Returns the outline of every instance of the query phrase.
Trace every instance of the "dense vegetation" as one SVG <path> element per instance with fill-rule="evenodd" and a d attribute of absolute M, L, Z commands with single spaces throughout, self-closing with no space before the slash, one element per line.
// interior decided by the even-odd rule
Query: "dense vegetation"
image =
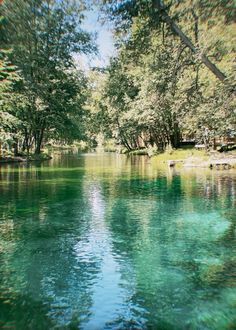
<path fill-rule="evenodd" d="M 76 68 L 73 59 L 73 53 L 88 53 L 95 50 L 90 35 L 81 29 L 81 24 L 85 7 L 82 2 L 78 5 L 75 1 L 51 0 L 5 0 L 0 7 L 3 16 L 1 20 L 1 69 L 0 73 L 1 89 L 1 141 L 11 143 L 14 147 L 15 155 L 19 153 L 19 149 L 28 153 L 32 150 L 37 154 L 41 151 L 42 143 L 50 139 L 66 139 L 71 140 L 81 138 L 83 131 L 81 119 L 84 115 L 83 105 L 86 101 L 87 83 L 84 73 Z"/>
<path fill-rule="evenodd" d="M 106 16 L 115 23 L 115 35 L 117 43 L 117 56 L 113 58 L 106 72 L 97 75 L 97 82 L 95 86 L 93 108 L 99 109 L 97 116 L 101 129 L 106 135 L 115 137 L 129 150 L 142 147 L 152 146 L 157 149 L 165 149 L 167 145 L 178 147 L 183 138 L 194 139 L 208 146 L 215 145 L 216 139 L 233 137 L 235 133 L 235 121 L 236 117 L 235 102 L 235 46 L 236 28 L 235 19 L 236 7 L 234 1 L 223 1 L 219 0 L 209 1 L 165 1 L 165 6 L 159 1 L 122 1 L 118 2 L 104 0 L 102 9 Z M 97 85 L 101 89 L 98 94 Z"/>
<path fill-rule="evenodd" d="M 215 147 L 216 140 L 235 137 L 236 112 L 235 91 L 236 80 L 235 69 L 236 5 L 234 0 L 189 0 L 179 1 L 175 0 L 162 2 L 158 0 L 112 0 L 94 1 L 104 19 L 112 21 L 117 52 L 110 62 L 109 66 L 103 70 L 93 69 L 87 76 L 73 64 L 73 53 L 87 53 L 95 51 L 90 35 L 80 29 L 85 6 L 82 2 L 47 0 L 5 0 L 2 4 L 0 66 L 0 121 L 0 142 L 9 142 L 17 155 L 21 151 L 40 153 L 43 143 L 52 139 L 72 141 L 78 139 L 91 139 L 102 133 L 105 139 L 112 138 L 129 150 L 146 147 L 162 150 L 169 146 L 177 148 L 183 138 L 190 139 Z"/>

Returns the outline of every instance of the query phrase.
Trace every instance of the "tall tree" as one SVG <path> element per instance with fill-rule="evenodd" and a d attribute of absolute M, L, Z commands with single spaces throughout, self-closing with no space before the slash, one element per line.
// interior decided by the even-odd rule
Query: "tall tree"
<path fill-rule="evenodd" d="M 13 65 L 9 59 L 10 54 L 11 56 L 12 50 L 10 49 L 0 49 L 0 158 L 2 151 L 2 145 L 5 141 L 9 144 L 13 144 L 15 153 L 17 153 L 16 140 L 17 142 L 17 131 L 21 122 L 14 116 L 10 114 L 15 101 L 18 99 L 18 95 L 14 93 L 14 86 L 20 79 L 16 66 Z M 3 17 L 0 17 L 0 29 L 2 25 Z"/>
<path fill-rule="evenodd" d="M 102 8 L 115 23 L 115 35 L 117 42 L 117 57 L 112 60 L 108 71 L 106 87 L 103 92 L 107 113 L 114 131 L 116 130 L 123 135 L 122 143 L 129 149 L 140 147 L 140 139 L 146 145 L 151 144 L 163 149 L 168 144 L 178 148 L 182 136 L 193 137 L 203 141 L 205 132 L 208 131 L 211 139 L 222 136 L 227 136 L 227 131 L 231 130 L 235 122 L 235 97 L 226 84 L 219 87 L 217 83 L 218 77 L 209 74 L 208 68 L 203 64 L 201 56 L 196 55 L 188 45 L 182 41 L 163 19 L 162 15 L 174 18 L 183 34 L 195 42 L 197 54 L 204 52 L 227 73 L 228 79 L 233 83 L 235 78 L 234 69 L 234 55 L 235 51 L 232 41 L 235 35 L 235 22 L 229 11 L 227 1 L 222 1 L 221 16 L 216 18 L 212 2 L 206 13 L 202 9 L 202 1 L 183 0 L 183 2 L 173 1 L 168 6 L 163 8 L 161 3 L 151 1 L 121 1 L 117 2 L 104 0 Z M 212 120 L 214 116 L 214 125 Z M 177 27 L 175 22 L 171 20 Z"/>
<path fill-rule="evenodd" d="M 142 18 L 148 16 L 151 20 L 151 24 L 155 27 L 159 26 L 160 28 L 162 22 L 166 24 L 174 34 L 178 36 L 180 39 L 220 81 L 227 81 L 226 76 L 209 58 L 200 47 L 198 43 L 195 44 L 169 14 L 170 8 L 172 7 L 176 8 L 175 4 L 179 5 L 179 1 L 173 1 L 169 3 L 168 0 L 166 5 L 162 0 L 149 0 L 145 1 L 125 0 L 119 2 L 107 0 L 103 0 L 102 8 L 115 23 L 118 31 L 122 28 L 126 28 L 130 26 L 132 20 L 136 17 Z M 224 16 L 226 22 L 235 22 L 236 8 L 234 1 L 230 0 L 214 0 L 206 3 L 204 0 L 197 0 L 192 7 L 197 8 L 203 18 L 208 18 L 217 14 L 220 14 Z M 179 14 L 177 9 L 173 13 L 175 18 L 179 19 Z M 192 13 L 196 22 L 197 16 L 192 8 Z M 206 8 L 206 13 L 202 10 Z M 188 2 L 187 6 L 189 6 Z"/>
<path fill-rule="evenodd" d="M 67 124 L 73 113 L 81 110 L 81 101 L 84 97 L 83 88 L 84 81 L 82 72 L 78 72 L 79 78 L 73 72 L 75 68 L 73 58 L 73 54 L 78 53 L 88 53 L 95 50 L 90 35 L 81 29 L 81 23 L 83 19 L 83 11 L 85 8 L 83 1 L 77 1 L 69 0 L 65 1 L 59 0 L 5 0 L 1 5 L 1 10 L 5 18 L 3 27 L 2 42 L 7 46 L 11 46 L 13 50 L 11 57 L 12 62 L 17 66 L 23 79 L 18 88 L 21 94 L 25 96 L 27 100 L 27 106 L 18 115 L 28 124 L 24 129 L 24 143 L 28 149 L 34 144 L 35 153 L 40 153 L 45 134 L 57 136 L 59 132 L 63 132 L 63 125 L 65 124 L 64 130 L 67 130 Z"/>

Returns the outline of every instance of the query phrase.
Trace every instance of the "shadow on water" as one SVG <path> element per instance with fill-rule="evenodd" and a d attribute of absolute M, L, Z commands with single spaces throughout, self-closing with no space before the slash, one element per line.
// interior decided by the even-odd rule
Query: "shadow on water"
<path fill-rule="evenodd" d="M 53 323 L 47 315 L 48 309 L 47 304 L 39 301 L 36 301 L 25 295 L 16 295 L 13 297 L 11 297 L 11 300 L 4 300 L 1 296 L 0 301 L 0 328 L 3 329 L 31 330 L 33 329 L 38 330 L 42 330 L 49 329 L 53 327 Z"/>

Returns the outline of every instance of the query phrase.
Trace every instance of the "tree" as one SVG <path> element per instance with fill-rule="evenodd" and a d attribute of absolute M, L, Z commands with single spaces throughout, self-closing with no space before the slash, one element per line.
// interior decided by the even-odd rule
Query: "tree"
<path fill-rule="evenodd" d="M 12 47 L 11 61 L 18 67 L 22 80 L 17 87 L 19 92 L 26 100 L 24 109 L 16 110 L 14 114 L 26 123 L 23 129 L 24 139 L 23 145 L 29 150 L 34 144 L 34 150 L 36 154 L 40 153 L 42 144 L 46 135 L 57 137 L 67 130 L 71 117 L 80 113 L 84 98 L 83 88 L 85 80 L 81 71 L 78 76 L 71 71 L 75 70 L 73 59 L 73 53 L 87 53 L 95 50 L 90 35 L 82 30 L 80 25 L 83 18 L 83 12 L 84 6 L 83 2 L 47 0 L 16 0 L 12 1 L 7 0 L 2 3 L 1 8 L 4 15 L 4 21 L 2 42 Z"/>
<path fill-rule="evenodd" d="M 17 130 L 21 122 L 14 116 L 10 114 L 13 104 L 15 99 L 16 101 L 17 95 L 13 92 L 14 84 L 21 79 L 20 78 L 15 66 L 9 61 L 9 55 L 11 54 L 11 50 L 0 49 L 0 124 L 1 122 L 0 129 L 0 157 L 2 152 L 1 147 L 3 142 L 7 142 L 8 144 L 12 144 L 14 147 L 14 152 L 17 153 L 16 143 L 17 137 Z"/>
<path fill-rule="evenodd" d="M 207 52 L 209 57 L 227 72 L 227 75 L 233 86 L 235 77 L 233 69 L 234 52 L 231 40 L 235 33 L 235 22 L 229 11 L 227 1 L 222 1 L 221 12 L 222 16 L 216 20 L 214 11 L 210 10 L 212 3 L 207 13 L 202 10 L 202 1 L 194 2 L 187 0 L 182 3 L 172 1 L 170 6 L 163 8 L 161 2 L 145 1 L 121 1 L 117 3 L 110 1 L 103 1 L 102 9 L 115 24 L 115 35 L 117 42 L 118 56 L 111 62 L 108 72 L 107 85 L 103 92 L 107 113 L 114 130 L 118 130 L 118 134 L 123 136 L 122 143 L 129 149 L 141 147 L 138 141 L 142 140 L 144 145 L 155 145 L 160 149 L 164 149 L 168 143 L 177 148 L 181 141 L 181 136 L 194 136 L 200 140 L 204 139 L 205 127 L 215 138 L 224 135 L 235 122 L 235 97 L 226 84 L 220 88 L 217 83 L 217 77 L 208 74 L 208 70 L 203 63 L 201 56 L 196 56 L 200 51 Z M 188 35 L 196 44 L 196 53 L 184 40 L 180 40 L 169 24 L 163 24 L 166 16 L 176 25 L 170 17 L 174 17 L 178 24 L 178 28 L 184 36 Z M 214 126 L 211 118 L 214 117 Z M 216 129 L 217 125 L 222 129 Z M 224 120 L 223 125 L 220 120 Z"/>
<path fill-rule="evenodd" d="M 206 55 L 199 47 L 198 42 L 195 46 L 192 41 L 183 31 L 169 14 L 171 4 L 173 8 L 176 2 L 179 6 L 179 1 L 174 1 L 170 4 L 166 5 L 160 0 L 138 1 L 123 0 L 118 5 L 116 1 L 104 0 L 103 3 L 102 10 L 108 13 L 109 17 L 115 21 L 118 32 L 121 27 L 125 28 L 129 27 L 132 21 L 136 17 L 142 18 L 146 16 L 150 17 L 150 21 L 153 27 L 161 27 L 162 22 L 166 24 L 174 34 L 178 36 L 180 39 L 220 81 L 226 81 L 226 76 Z M 198 9 L 205 19 L 219 13 L 223 14 L 227 22 L 235 22 L 235 17 L 232 13 L 236 13 L 236 8 L 232 0 L 216 0 L 209 3 L 202 0 L 196 1 L 194 7 L 191 3 L 193 17 L 196 25 L 198 17 L 193 8 Z M 175 17 L 179 18 L 178 10 L 175 10 L 173 14 Z M 201 9 L 207 7 L 207 14 Z M 189 6 L 189 2 L 186 7 L 187 9 Z"/>

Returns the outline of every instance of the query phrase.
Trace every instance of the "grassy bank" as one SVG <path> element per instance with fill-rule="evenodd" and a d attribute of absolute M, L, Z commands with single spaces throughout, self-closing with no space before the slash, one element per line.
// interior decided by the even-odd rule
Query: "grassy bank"
<path fill-rule="evenodd" d="M 190 148 L 180 148 L 178 149 L 168 150 L 162 153 L 156 154 L 158 155 L 153 156 L 153 159 L 158 161 L 160 162 L 164 162 L 170 160 L 184 160 L 190 158 L 190 157 L 195 158 L 195 157 L 205 161 L 210 158 L 210 154 L 208 153 L 204 150 L 198 150 L 193 147 L 188 147 Z"/>
<path fill-rule="evenodd" d="M 50 155 L 43 153 L 38 155 L 31 154 L 28 156 L 24 155 L 20 156 L 15 156 L 17 157 L 12 156 L 0 157 L 0 162 L 1 164 L 8 163 L 14 163 L 25 162 L 40 161 L 44 161 L 52 159 L 52 158 Z"/>
<path fill-rule="evenodd" d="M 191 148 L 182 148 L 163 152 L 152 157 L 152 161 L 158 163 L 166 163 L 169 161 L 181 161 L 180 163 L 176 163 L 177 165 L 181 164 L 185 167 L 201 167 L 212 168 L 212 166 L 219 168 L 225 168 L 225 163 L 228 168 L 236 168 L 236 150 L 231 151 L 222 153 L 215 151 L 206 152 L 205 150 L 198 150 L 193 147 Z"/>

